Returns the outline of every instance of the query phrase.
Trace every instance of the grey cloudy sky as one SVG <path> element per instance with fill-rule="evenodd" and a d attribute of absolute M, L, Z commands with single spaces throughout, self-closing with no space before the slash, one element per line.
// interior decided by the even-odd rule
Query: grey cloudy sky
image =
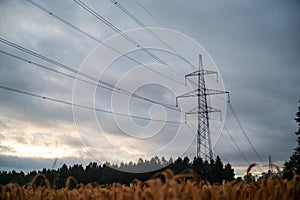
<path fill-rule="evenodd" d="M 124 1 L 120 0 L 119 3 L 149 27 L 163 27 L 143 9 L 145 8 L 167 27 L 187 35 L 203 46 L 217 65 L 226 89 L 230 92 L 232 105 L 255 148 L 264 161 L 260 161 L 242 133 L 232 113 L 228 108 L 225 125 L 249 162 L 257 162 L 263 165 L 267 160 L 267 156 L 271 155 L 274 162 L 280 165 L 289 158 L 296 144 L 294 133 L 297 129 L 294 118 L 300 97 L 300 69 L 299 65 L 300 39 L 300 4 L 295 0 L 282 1 L 260 0 L 242 1 L 235 0 L 225 1 L 186 1 L 172 0 L 160 1 L 136 0 Z M 178 125 L 166 124 L 160 133 L 164 133 L 152 137 L 145 146 L 143 142 L 139 143 L 123 132 L 110 114 L 96 113 L 97 120 L 101 122 L 107 140 L 112 141 L 123 151 L 129 150 L 133 156 L 123 155 L 107 144 L 106 140 L 96 137 L 100 127 L 90 118 L 96 116 L 90 111 L 72 107 L 10 92 L 0 89 L 0 169 L 38 169 L 51 166 L 55 158 L 59 158 L 59 164 L 80 162 L 85 163 L 95 159 L 102 160 L 109 157 L 116 161 L 126 161 L 153 149 L 162 147 L 172 140 L 172 134 L 178 129 Z M 27 2 L 19 0 L 1 0 L 0 5 L 0 32 L 1 38 L 17 44 L 61 63 L 79 70 L 82 63 L 98 43 Z M 0 53 L 0 85 L 35 93 L 72 102 L 74 80 L 20 61 Z M 38 0 L 34 1 L 58 16 L 103 42 L 116 33 L 72 1 L 47 1 Z M 86 3 L 123 31 L 141 27 L 121 11 L 115 4 L 108 0 L 101 1 L 85 0 Z M 229 135 L 225 131 L 214 146 L 215 150 L 238 170 L 249 164 L 239 154 Z M 103 76 L 103 80 L 114 84 L 137 63 L 130 62 L 122 57 L 113 63 Z M 82 83 L 78 101 L 83 104 L 90 103 L 85 97 L 85 86 L 95 91 L 96 107 L 111 109 L 111 92 Z M 165 101 L 171 104 L 174 96 L 170 88 L 152 86 L 139 88 L 135 93 L 160 101 Z M 185 152 L 180 148 L 181 144 L 176 142 L 158 153 L 161 157 L 187 155 L 191 157 L 195 155 L 195 140 Z M 0 49 L 57 70 L 71 74 L 54 65 L 10 47 L 1 42 Z M 147 116 L 151 104 L 131 99 L 129 104 L 131 115 Z M 155 62 L 140 52 L 130 52 L 129 55 L 143 63 Z M 155 53 L 171 63 L 183 62 L 175 56 L 155 50 Z M 187 143 L 195 138 L 190 129 L 182 129 L 187 132 L 184 138 L 178 137 Z M 175 67 L 174 70 L 182 74 L 192 72 L 190 67 Z M 168 119 L 181 120 L 175 113 L 168 110 Z M 144 121 L 134 120 L 137 125 L 144 126 L 150 125 Z M 151 75 L 146 69 L 140 79 L 146 79 Z M 174 42 L 186 49 L 190 48 L 179 40 Z M 126 83 L 131 86 L 135 84 L 136 79 L 129 79 Z M 156 107 L 152 107 L 154 116 L 158 118 L 162 116 L 155 112 Z M 149 128 L 144 134 L 150 134 L 153 129 Z M 197 52 L 190 52 L 191 56 L 197 57 Z M 75 122 L 81 123 L 74 124 L 74 111 L 76 116 Z M 120 117 L 121 122 L 128 120 Z"/>

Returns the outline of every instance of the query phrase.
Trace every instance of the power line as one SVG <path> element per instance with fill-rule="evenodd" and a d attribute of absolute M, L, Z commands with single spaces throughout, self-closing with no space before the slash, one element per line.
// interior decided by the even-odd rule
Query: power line
<path fill-rule="evenodd" d="M 111 2 L 115 4 L 119 9 L 129 17 L 139 25 L 142 27 L 149 33 L 162 43 L 171 50 L 175 52 L 176 52 L 173 48 L 158 36 L 142 22 L 134 15 L 124 7 L 117 1 L 115 0 L 111 0 Z M 176 73 L 178 72 L 176 71 L 175 71 Z"/>
<path fill-rule="evenodd" d="M 72 68 L 58 62 L 44 56 L 21 46 L 9 41 L 3 38 L 0 38 L 0 42 L 1 42 L 7 45 L 17 49 L 31 55 L 41 59 L 45 61 L 49 62 L 55 65 L 65 69 L 74 73 L 80 73 L 80 72 L 75 69 Z M 81 72 L 81 75 L 86 77 L 97 81 L 97 79 L 88 75 L 85 74 Z"/>
<path fill-rule="evenodd" d="M 92 39 L 104 45 L 112 50 L 113 50 L 119 53 L 120 54 L 122 54 L 123 53 L 114 48 L 104 43 L 100 40 L 94 37 L 86 32 L 63 19 L 54 13 L 48 10 L 39 4 L 31 0 L 25 0 L 27 1 L 41 10 L 45 12 L 54 17 L 65 24 L 78 31 L 82 33 Z M 126 55 L 123 55 L 127 58 L 135 62 L 140 65 L 141 65 L 154 72 L 166 78 L 170 79 L 179 83 L 183 85 L 184 84 L 159 72 L 148 67 L 136 60 Z M 157 37 L 148 27 L 147 31 L 148 30 L 152 33 Z M 190 80 L 190 82 L 196 85 L 196 84 L 194 81 Z M 144 27 L 147 27 L 143 24 L 140 24 Z M 187 62 L 188 63 L 192 66 L 193 66 L 191 63 Z M 175 108 L 171 108 L 172 110 L 177 109 Z M 122 30 L 118 30 L 116 31 L 120 31 Z M 167 46 L 170 48 L 172 47 Z M 137 17 L 136 20 L 138 20 Z M 175 72 L 178 74 L 176 71 Z M 171 106 L 166 106 L 169 107 Z M 141 21 L 140 23 L 142 23 Z"/>
<path fill-rule="evenodd" d="M 167 43 L 162 39 L 155 33 L 150 29 L 141 21 L 133 14 L 124 7 L 116 0 L 111 0 L 111 2 L 115 4 L 119 9 L 134 21 L 143 28 L 149 33 L 162 43 L 170 50 L 178 54 L 178 52 L 174 49 Z M 195 66 L 187 60 L 184 59 L 186 62 L 188 64 L 194 68 L 196 68 L 196 66 Z M 181 74 L 176 71 L 172 69 L 169 70 L 171 70 L 177 74 L 177 75 L 181 76 L 183 74 Z M 197 83 L 191 80 L 188 80 L 195 85 L 197 85 Z M 168 63 L 167 65 L 169 66 Z M 209 78 L 211 78 L 210 76 Z"/>
<path fill-rule="evenodd" d="M 33 93 L 24 91 L 1 85 L 0 84 L 0 89 L 2 89 L 17 93 L 34 97 L 54 102 L 77 107 L 95 111 L 100 112 L 127 117 L 129 117 L 137 119 L 150 121 L 159 122 L 170 123 L 181 124 L 185 124 L 185 123 L 177 121 L 164 120 L 147 118 L 148 117 L 143 117 L 139 116 L 126 114 L 118 112 L 115 112 L 98 108 L 87 106 L 70 102 L 58 99 L 40 95 L 38 94 Z"/>
<path fill-rule="evenodd" d="M 124 54 L 117 49 L 107 44 L 100 40 L 83 30 L 79 28 L 67 21 L 57 15 L 53 12 L 49 10 L 37 3 L 31 0 L 25 0 L 41 10 L 42 11 L 46 13 L 72 28 L 77 31 L 83 34 L 89 38 L 99 43 L 123 56 L 132 61 L 138 64 L 159 75 L 176 82 L 182 85 L 184 85 L 185 84 L 171 77 L 161 73 L 160 72 L 155 70 L 131 57 L 125 54 Z"/>
<path fill-rule="evenodd" d="M 100 86 L 100 87 L 105 88 L 105 89 L 112 88 L 109 90 L 116 91 L 121 91 L 129 96 L 132 96 L 136 98 L 161 105 L 167 108 L 175 110 L 179 112 L 181 112 L 179 109 L 174 106 L 156 101 L 130 92 L 121 88 L 115 86 L 102 80 L 100 80 L 85 73 L 79 71 L 73 68 L 58 62 L 42 55 L 20 46 L 14 43 L 9 41 L 2 38 L 0 38 L 0 42 L 1 42 L 12 47 L 29 54 L 48 62 L 49 62 L 59 67 L 72 72 L 73 73 L 77 74 L 97 82 L 98 83 L 93 85 L 99 86 L 101 84 L 105 86 L 105 87 Z M 2 51 L 1 52 L 3 53 L 10 56 L 23 61 L 33 64 L 33 63 L 37 64 L 38 67 L 40 65 L 34 62 L 6 52 Z M 44 66 L 45 69 L 50 68 Z"/>
<path fill-rule="evenodd" d="M 97 84 L 75 76 L 65 73 L 59 71 L 46 66 L 35 62 L 7 52 L 0 50 L 0 54 L 1 53 L 14 58 L 22 61 L 50 71 L 66 76 L 70 78 L 76 79 L 81 81 L 87 83 L 109 90 L 125 95 L 129 95 L 129 92 L 125 91 L 127 90 L 122 90 L 118 88 L 115 88 L 107 87 L 98 83 Z M 167 104 L 161 103 L 141 96 L 133 93 L 131 96 L 143 100 L 153 103 L 161 105 L 167 108 L 172 109 L 176 111 L 181 112 L 178 108 L 170 106 Z"/>
<path fill-rule="evenodd" d="M 167 26 L 162 23 L 159 19 L 152 14 L 149 10 L 136 0 L 134 0 L 141 8 L 147 12 L 147 14 L 151 16 L 155 21 L 159 23 L 162 27 L 167 28 Z"/>
<path fill-rule="evenodd" d="M 182 85 L 186 85 L 181 82 L 156 70 L 155 70 L 133 58 L 125 54 L 124 54 L 117 49 L 109 45 L 108 45 L 95 37 L 83 30 L 77 27 L 69 22 L 58 16 L 58 15 L 42 6 L 39 4 L 31 0 L 25 0 L 28 2 L 38 8 L 42 11 L 46 13 L 55 18 L 66 25 L 83 34 L 89 38 L 97 42 L 114 51 L 125 57 L 130 60 L 144 67 L 150 71 L 154 72 L 154 73 L 173 81 L 178 83 Z M 168 68 L 174 72 L 178 75 L 179 75 L 178 72 L 170 68 Z M 187 60 L 185 60 L 187 63 L 193 67 L 195 67 Z M 194 81 L 190 80 L 189 80 L 192 84 L 197 85 Z M 207 76 L 210 78 L 212 77 Z"/>
<path fill-rule="evenodd" d="M 116 0 L 111 0 L 111 2 L 115 4 L 119 9 L 129 17 L 140 26 L 143 28 L 154 37 L 162 43 L 170 50 L 178 54 L 178 52 L 174 49 L 166 42 L 162 39 L 155 33 L 150 29 L 141 21 L 133 14 L 123 6 Z M 183 74 L 181 74 L 176 71 L 172 69 L 171 69 L 172 71 L 181 76 Z M 186 60 L 185 60 L 187 63 L 188 64 L 194 68 L 196 67 L 190 63 Z M 167 65 L 169 66 L 168 63 Z"/>
<path fill-rule="evenodd" d="M 84 79 L 82 79 L 78 77 L 65 73 L 40 64 L 35 62 L 21 57 L 7 52 L 5 51 L 0 50 L 0 53 L 22 61 L 41 68 L 57 73 L 61 75 L 62 75 L 75 79 L 79 80 L 83 82 L 91 84 L 105 89 L 112 90 L 112 88 L 107 87 L 102 85 L 91 82 Z M 113 91 L 120 92 L 119 90 L 115 90 Z"/>
<path fill-rule="evenodd" d="M 232 145 L 222 133 L 222 135 L 226 142 L 234 148 L 238 153 L 241 157 L 242 158 L 249 164 L 250 164 L 249 160 L 248 160 L 239 147 L 234 139 L 225 125 L 224 124 L 224 129 L 222 130 L 225 130 L 234 144 L 235 146 Z"/>
<path fill-rule="evenodd" d="M 134 21 L 139 25 L 142 27 L 149 33 L 162 43 L 170 50 L 178 54 L 178 52 L 174 49 L 167 43 L 162 39 L 155 33 L 150 29 L 134 15 L 124 7 L 117 1 L 115 0 L 111 0 L 117 7 Z M 193 64 L 186 60 L 185 60 L 187 64 L 188 64 L 194 68 L 197 68 Z M 171 70 L 177 74 L 177 75 L 181 76 L 183 74 L 178 73 L 177 71 L 170 68 L 170 70 Z M 191 80 L 189 81 L 195 85 L 197 85 L 197 83 Z M 169 66 L 168 63 L 167 65 Z"/>
<path fill-rule="evenodd" d="M 117 33 L 119 34 L 125 39 L 131 43 L 136 47 L 140 49 L 147 54 L 156 60 L 160 63 L 164 65 L 167 65 L 167 63 L 166 63 L 154 54 L 147 49 L 145 48 L 132 38 L 123 32 L 117 27 L 110 22 L 101 15 L 86 4 L 80 0 L 74 0 L 75 4 L 76 3 L 83 8 L 88 12 L 104 23 L 106 25 Z"/>
<path fill-rule="evenodd" d="M 144 47 L 136 41 L 110 22 L 101 15 L 86 4 L 80 0 L 74 0 L 75 4 L 76 3 L 88 12 L 104 23 L 106 25 L 117 33 L 121 35 L 121 36 L 132 44 L 136 47 L 141 50 L 146 54 L 148 55 L 160 63 L 160 64 L 165 65 L 171 67 L 170 65 L 154 54 L 146 48 Z M 181 82 L 169 76 L 165 75 L 163 76 L 174 81 L 183 85 L 184 83 Z"/>
<path fill-rule="evenodd" d="M 254 146 L 250 140 L 243 127 L 241 124 L 241 123 L 234 110 L 230 102 L 229 106 L 239 126 L 242 132 L 250 145 L 253 150 L 260 161 L 260 162 L 264 162 L 263 161 L 261 157 L 256 150 Z"/>
<path fill-rule="evenodd" d="M 46 13 L 60 21 L 74 29 L 83 34 L 89 38 L 97 42 L 102 44 L 107 47 L 113 49 L 113 48 L 107 45 L 100 40 L 83 30 L 79 28 L 67 21 L 57 15 L 53 12 L 49 10 L 37 3 L 31 0 L 25 0 L 29 3 L 40 9 L 42 11 Z"/>
<path fill-rule="evenodd" d="M 159 75 L 176 82 L 182 85 L 184 85 L 183 83 L 166 75 L 161 73 L 158 71 L 153 69 L 148 66 L 147 66 L 133 58 L 108 45 L 90 34 L 83 30 L 79 28 L 67 21 L 55 14 L 54 12 L 50 11 L 44 7 L 37 3 L 31 0 L 25 0 L 27 1 L 33 5 L 38 8 L 42 11 L 46 13 L 60 21 L 66 25 L 83 34 L 93 40 L 116 52 L 134 62 L 138 64 Z M 189 61 L 185 60 L 188 64 L 194 67 Z M 197 84 L 194 81 L 190 80 L 189 81 L 195 85 Z M 173 71 L 178 75 L 179 75 L 177 71 L 171 70 Z M 212 77 L 207 76 L 210 78 Z M 170 68 L 169 68 L 170 70 L 172 69 Z"/>

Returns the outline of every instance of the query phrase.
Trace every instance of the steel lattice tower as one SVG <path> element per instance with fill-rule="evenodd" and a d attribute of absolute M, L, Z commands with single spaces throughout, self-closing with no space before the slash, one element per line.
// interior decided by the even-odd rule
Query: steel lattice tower
<path fill-rule="evenodd" d="M 193 97 L 197 97 L 197 106 L 191 110 L 185 113 L 186 115 L 193 114 L 197 115 L 198 120 L 197 129 L 197 157 L 201 157 L 205 160 L 212 160 L 213 158 L 212 148 L 209 124 L 209 113 L 216 112 L 220 112 L 220 110 L 207 105 L 207 95 L 224 94 L 229 94 L 229 92 L 225 91 L 210 89 L 206 88 L 205 75 L 210 74 L 218 74 L 214 71 L 209 71 L 204 69 L 202 59 L 202 55 L 199 55 L 199 69 L 196 71 L 189 74 L 185 75 L 185 80 L 189 77 L 193 77 L 193 76 L 197 77 L 198 83 L 198 88 L 191 92 L 176 97 L 176 105 L 178 105 L 178 98 Z"/>

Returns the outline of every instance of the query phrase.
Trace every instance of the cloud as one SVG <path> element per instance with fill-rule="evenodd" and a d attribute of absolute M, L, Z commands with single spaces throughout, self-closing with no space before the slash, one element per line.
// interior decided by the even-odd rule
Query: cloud
<path fill-rule="evenodd" d="M 299 69 L 298 64 L 300 24 L 299 19 L 299 4 L 295 1 L 281 1 L 263 2 L 258 1 L 244 2 L 233 0 L 228 2 L 204 1 L 193 2 L 167 1 L 144 1 L 140 2 L 167 26 L 190 36 L 203 45 L 217 64 L 226 87 L 230 92 L 233 107 L 256 149 L 265 160 L 269 154 L 281 163 L 288 158 L 296 144 L 294 132 L 297 128 L 294 120 L 300 92 Z M 96 117 L 106 133 L 121 144 L 126 134 L 114 123 L 111 115 L 91 112 L 86 110 L 59 104 L 1 90 L 0 95 L 0 139 L 0 155 L 7 155 L 1 158 L 10 162 L 2 167 L 15 168 L 29 168 L 33 160 L 40 164 L 36 167 L 51 166 L 51 159 L 32 160 L 25 158 L 23 166 L 16 165 L 23 155 L 19 158 L 11 156 L 16 154 L 16 146 L 55 147 L 57 142 L 58 148 L 69 148 L 70 152 L 80 152 L 83 147 L 76 128 L 84 139 L 85 147 L 94 153 L 95 140 L 100 143 L 97 148 L 106 147 L 105 141 L 90 136 L 98 135 L 99 127 L 95 122 Z M 2 37 L 78 70 L 84 59 L 97 43 L 26 2 L 16 1 L 0 1 L 2 17 L 0 24 L 0 33 Z M 74 80 L 0 54 L 0 84 L 19 89 L 72 102 Z M 94 17 L 72 2 L 55 1 L 50 4 L 42 1 L 36 1 L 40 4 L 101 40 L 111 36 L 115 33 Z M 98 11 L 123 30 L 139 27 L 110 1 L 98 3 L 87 1 L 89 5 Z M 252 161 L 258 161 L 252 149 L 241 132 L 232 113 L 228 109 L 226 121 L 226 125 L 246 157 Z M 121 56 L 105 73 L 102 79 L 115 85 L 123 74 L 137 64 Z M 167 89 L 151 86 L 137 89 L 136 93 L 160 101 L 171 103 L 174 96 Z M 225 158 L 239 166 L 246 163 L 233 147 L 221 137 L 215 147 Z M 168 143 L 178 127 L 168 124 L 162 129 L 161 134 L 152 138 L 148 145 L 148 149 Z M 147 25 L 155 27 L 159 24 L 134 2 L 119 2 Z M 111 92 L 98 88 L 95 94 L 95 105 L 99 108 L 111 110 Z M 133 98 L 129 101 L 131 114 L 149 116 L 149 104 Z M 190 72 L 190 67 L 164 52 L 152 51 L 163 57 L 182 74 Z M 7 51 L 64 72 L 71 73 L 51 64 L 16 50 L 1 43 L 1 50 Z M 154 62 L 141 51 L 128 54 L 144 63 Z M 84 96 L 84 90 L 78 97 L 77 102 L 94 106 L 94 99 Z M 138 148 L 137 140 L 133 140 L 123 147 L 139 152 L 143 152 L 142 146 Z M 169 155 L 177 155 L 181 142 L 162 152 Z M 195 156 L 196 144 L 194 141 L 184 154 Z M 138 78 L 145 79 L 153 75 L 148 70 Z M 133 77 L 126 82 L 129 86 L 134 85 L 137 78 Z M 115 149 L 103 149 L 103 153 L 116 153 Z M 169 111 L 169 117 L 176 120 L 180 117 Z M 195 134 L 189 129 L 187 138 L 194 138 Z M 140 125 L 145 126 L 149 123 L 135 120 Z M 152 129 L 147 129 L 144 135 L 151 134 Z M 181 78 L 170 73 L 172 77 L 182 81 Z M 126 99 L 118 96 L 120 104 Z M 189 47 L 182 45 L 184 50 L 189 52 Z M 85 161 L 75 157 L 74 162 Z M 116 160 L 122 160 L 122 156 L 118 154 Z M 77 114 L 74 125 L 74 110 Z M 90 74 L 97 78 L 99 74 Z M 229 135 L 223 134 L 230 141 Z M 94 86 L 86 85 L 94 90 Z M 66 157 L 73 157 L 66 153 Z"/>

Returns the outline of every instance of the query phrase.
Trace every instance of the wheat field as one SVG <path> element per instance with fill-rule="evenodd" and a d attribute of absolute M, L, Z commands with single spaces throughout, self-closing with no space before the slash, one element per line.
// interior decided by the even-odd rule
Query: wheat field
<path fill-rule="evenodd" d="M 66 181 L 66 186 L 61 189 L 53 189 L 49 182 L 43 174 L 36 175 L 28 186 L 22 187 L 16 184 L 11 183 L 6 185 L 1 185 L 0 190 L 0 199 L 18 199 L 22 200 L 37 199 L 112 199 L 121 200 L 166 199 L 209 199 L 226 200 L 261 199 L 259 200 L 270 199 L 276 199 L 280 200 L 291 199 L 300 199 L 300 176 L 296 176 L 290 181 L 282 179 L 280 176 L 272 176 L 270 179 L 261 181 L 254 181 L 250 183 L 231 181 L 233 182 L 224 182 L 221 184 L 213 184 L 203 181 L 195 181 L 195 174 L 174 175 L 171 170 L 162 171 L 158 176 L 143 182 L 135 180 L 129 186 L 116 183 L 109 186 L 98 185 L 95 183 L 90 183 L 86 185 L 81 184 L 77 184 L 75 178 L 69 177 Z M 44 182 L 43 186 L 35 186 L 36 179 L 42 177 Z M 71 184 L 76 183 L 76 187 L 71 189 Z"/>

